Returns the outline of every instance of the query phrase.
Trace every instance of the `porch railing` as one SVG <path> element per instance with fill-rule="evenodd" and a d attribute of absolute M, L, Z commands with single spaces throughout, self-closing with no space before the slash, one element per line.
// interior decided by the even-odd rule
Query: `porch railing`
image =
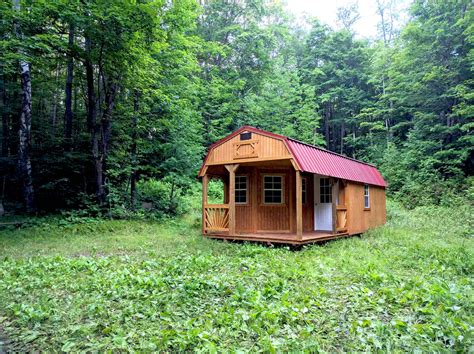
<path fill-rule="evenodd" d="M 342 232 L 346 232 L 347 230 L 347 209 L 346 207 L 342 205 L 338 205 L 336 208 L 336 232 L 340 233 Z"/>
<path fill-rule="evenodd" d="M 208 204 L 210 205 L 205 205 L 205 232 L 210 232 L 229 231 L 229 204 L 212 204 L 214 205 Z"/>

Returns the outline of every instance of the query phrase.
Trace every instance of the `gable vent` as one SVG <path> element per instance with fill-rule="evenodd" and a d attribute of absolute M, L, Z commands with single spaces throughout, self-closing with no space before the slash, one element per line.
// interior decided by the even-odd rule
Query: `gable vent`
<path fill-rule="evenodd" d="M 252 136 L 252 133 L 250 132 L 245 132 L 240 134 L 240 140 L 242 141 L 247 140 L 251 140 Z"/>

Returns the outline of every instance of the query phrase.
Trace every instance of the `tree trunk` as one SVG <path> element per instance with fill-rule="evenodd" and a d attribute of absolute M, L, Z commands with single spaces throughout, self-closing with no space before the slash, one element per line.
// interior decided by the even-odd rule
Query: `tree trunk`
<path fill-rule="evenodd" d="M 69 31 L 68 48 L 67 74 L 66 78 L 65 97 L 65 150 L 68 151 L 71 149 L 72 143 L 72 125 L 73 121 L 72 100 L 73 76 L 73 65 L 74 65 L 72 52 L 74 43 L 74 27 L 71 23 Z"/>
<path fill-rule="evenodd" d="M 33 211 L 33 198 L 34 194 L 31 161 L 30 157 L 31 143 L 31 116 L 32 102 L 31 81 L 30 64 L 23 59 L 20 59 L 20 73 L 22 93 L 22 106 L 20 118 L 19 137 L 18 160 L 18 167 L 20 180 L 22 181 L 22 190 L 26 211 L 29 213 Z M 14 10 L 20 12 L 20 0 L 13 0 Z M 15 24 L 14 28 L 16 37 L 20 37 L 20 29 L 18 24 Z"/>
<path fill-rule="evenodd" d="M 31 143 L 31 113 L 32 101 L 31 84 L 30 67 L 28 62 L 22 60 L 20 63 L 21 74 L 22 100 L 22 109 L 20 119 L 19 142 L 19 168 L 21 179 L 23 183 L 23 193 L 26 210 L 29 213 L 33 211 L 33 197 L 34 193 L 33 186 L 32 170 L 30 157 Z"/>
<path fill-rule="evenodd" d="M 111 130 L 111 119 L 115 101 L 116 87 L 115 82 L 107 82 L 107 81 L 103 73 L 101 75 L 105 92 L 104 100 L 105 106 L 101 118 L 101 124 L 96 127 L 96 131 L 100 130 L 101 141 L 99 142 L 98 136 L 95 137 L 96 144 L 93 151 L 95 161 L 96 173 L 96 196 L 99 204 L 104 205 L 106 198 L 106 192 L 104 184 L 106 176 L 106 164 L 108 156 Z"/>
<path fill-rule="evenodd" d="M 8 95 L 6 85 L 5 77 L 3 78 L 2 101 L 2 144 L 1 157 L 8 157 L 9 153 L 9 136 L 10 132 L 9 123 L 9 109 L 8 104 L 9 106 Z"/>
<path fill-rule="evenodd" d="M 90 38 L 86 37 L 85 41 L 86 53 L 85 67 L 86 69 L 87 93 L 87 125 L 88 129 L 92 136 L 91 140 L 93 140 L 94 130 L 96 123 L 96 99 L 94 87 L 94 71 L 91 59 L 91 52 L 92 44 Z"/>
<path fill-rule="evenodd" d="M 131 164 L 132 170 L 131 168 L 130 185 L 130 192 L 131 204 L 133 211 L 136 207 L 136 203 L 137 195 L 136 189 L 137 175 L 137 126 L 138 120 L 139 98 L 139 92 L 135 90 L 134 101 L 134 113 L 132 116 L 132 133 L 131 156 Z"/>
<path fill-rule="evenodd" d="M 94 70 L 91 58 L 92 43 L 89 37 L 86 37 L 85 41 L 86 53 L 85 68 L 86 66 L 87 96 L 87 126 L 91 136 L 91 153 L 94 164 L 95 178 L 95 190 L 97 199 L 101 204 L 104 193 L 103 190 L 103 167 L 100 155 L 99 149 L 100 127 L 97 123 L 97 116 L 96 97 L 94 85 Z"/>
<path fill-rule="evenodd" d="M 52 101 L 51 106 L 51 141 L 55 140 L 56 127 L 57 123 L 57 102 L 58 94 L 59 94 L 57 86 L 59 82 L 60 70 L 60 68 L 59 63 L 56 68 L 55 81 L 55 89 L 54 89 Z"/>
<path fill-rule="evenodd" d="M 343 154 L 344 150 L 344 146 L 345 128 L 345 123 L 344 118 L 341 122 L 340 133 L 340 154 Z"/>
<path fill-rule="evenodd" d="M 330 148 L 329 143 L 330 145 L 329 128 L 329 123 L 330 107 L 328 103 L 324 116 L 324 132 L 326 143 L 326 148 L 328 149 Z"/>

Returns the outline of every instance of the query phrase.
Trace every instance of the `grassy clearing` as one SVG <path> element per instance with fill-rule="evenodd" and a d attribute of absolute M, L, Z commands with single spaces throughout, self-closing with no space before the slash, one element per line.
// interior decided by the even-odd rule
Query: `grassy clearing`
<path fill-rule="evenodd" d="M 470 234 L 470 209 L 425 208 L 408 212 L 391 205 L 388 225 L 361 236 L 307 247 L 300 251 L 292 251 L 286 248 L 270 248 L 255 244 L 235 244 L 201 239 L 198 228 L 189 221 L 155 223 L 120 221 L 103 221 L 78 224 L 51 222 L 21 230 L 0 231 L 0 325 L 13 342 L 12 349 L 21 350 L 183 350 L 289 350 L 387 350 L 468 351 L 473 344 L 473 326 L 472 280 L 474 241 Z"/>

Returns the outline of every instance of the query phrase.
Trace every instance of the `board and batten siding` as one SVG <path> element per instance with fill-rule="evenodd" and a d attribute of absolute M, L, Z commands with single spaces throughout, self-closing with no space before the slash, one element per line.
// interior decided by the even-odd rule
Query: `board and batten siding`
<path fill-rule="evenodd" d="M 246 204 L 236 204 L 236 233 L 243 233 L 296 233 L 296 206 L 294 169 L 276 169 L 241 166 L 236 175 L 246 175 L 248 179 L 248 200 Z M 357 183 L 348 181 L 344 189 L 344 203 L 347 209 L 347 233 L 351 235 L 362 233 L 370 229 L 384 224 L 386 220 L 385 188 L 370 185 L 370 209 L 364 208 L 364 184 Z M 262 203 L 263 187 L 263 176 L 269 174 L 276 174 L 284 176 L 284 203 L 280 205 L 270 205 Z M 302 176 L 307 178 L 307 201 L 303 206 L 303 232 L 310 232 L 314 230 L 314 191 L 313 178 L 309 173 Z"/>
<path fill-rule="evenodd" d="M 206 163 L 208 165 L 213 165 L 239 163 L 258 161 L 266 161 L 274 159 L 290 159 L 292 157 L 285 144 L 282 140 L 275 138 L 255 133 L 252 133 L 252 138 L 249 140 L 240 141 L 240 134 L 217 146 L 212 149 Z M 253 143 L 253 147 L 249 146 Z"/>
<path fill-rule="evenodd" d="M 365 232 L 367 230 L 382 225 L 386 222 L 386 201 L 385 190 L 384 188 L 371 185 L 369 186 L 370 196 L 370 208 L 366 209 L 364 206 L 364 184 L 348 182 L 345 191 L 345 201 L 347 209 L 347 219 L 348 233 L 352 235 Z"/>

